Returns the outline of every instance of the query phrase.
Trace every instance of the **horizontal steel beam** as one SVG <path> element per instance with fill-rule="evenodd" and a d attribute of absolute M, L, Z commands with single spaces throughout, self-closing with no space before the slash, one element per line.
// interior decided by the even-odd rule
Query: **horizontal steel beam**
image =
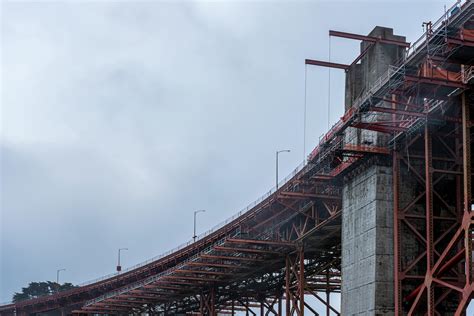
<path fill-rule="evenodd" d="M 298 246 L 295 243 L 287 241 L 262 240 L 248 239 L 227 239 L 226 242 L 242 244 L 258 244 L 275 246 L 288 247 L 294 247 Z"/>
<path fill-rule="evenodd" d="M 429 84 L 440 86 L 445 86 L 457 88 L 461 88 L 462 89 L 467 87 L 467 85 L 459 81 L 455 81 L 436 78 L 426 77 L 407 76 L 409 75 L 405 76 L 405 80 L 411 82 L 415 82 Z"/>
<path fill-rule="evenodd" d="M 263 260 L 265 259 L 258 258 L 242 257 L 238 256 L 234 256 L 214 255 L 210 255 L 204 254 L 200 256 L 201 258 L 217 260 L 237 261 L 259 262 L 265 261 Z"/>
<path fill-rule="evenodd" d="M 187 276 L 175 276 L 167 275 L 169 276 L 164 276 L 162 277 L 168 279 L 187 280 L 197 281 L 208 282 L 219 281 L 218 279 L 214 278 L 193 277 Z M 159 288 L 159 285 L 157 285 L 157 288 Z"/>
<path fill-rule="evenodd" d="M 278 254 L 281 252 L 267 250 L 261 249 L 241 248 L 239 246 L 239 248 L 219 246 L 214 246 L 214 249 L 220 251 L 231 252 L 236 253 L 243 252 L 265 254 Z"/>
<path fill-rule="evenodd" d="M 393 131 L 402 132 L 406 131 L 406 128 L 401 127 L 397 126 L 384 125 L 372 123 L 359 122 L 357 123 L 352 124 L 353 127 L 362 129 L 371 130 L 383 133 L 392 133 Z"/>
<path fill-rule="evenodd" d="M 314 193 L 296 192 L 284 191 L 279 193 L 279 198 L 291 197 L 296 198 L 312 198 L 323 199 L 336 200 L 340 200 L 341 198 L 340 196 L 328 195 Z"/>
<path fill-rule="evenodd" d="M 313 179 L 318 180 L 333 180 L 334 178 L 334 176 L 326 174 L 316 174 L 312 176 Z"/>
<path fill-rule="evenodd" d="M 320 66 L 325 67 L 341 69 L 345 70 L 349 69 L 350 66 L 345 64 L 335 63 L 323 61 L 309 59 L 305 59 L 305 64 L 310 65 Z"/>
<path fill-rule="evenodd" d="M 403 41 L 396 40 L 392 39 L 385 39 L 372 36 L 368 36 L 351 33 L 336 31 L 330 30 L 329 33 L 330 36 L 345 38 L 364 41 L 371 42 L 375 43 L 376 42 L 387 44 L 391 44 L 408 48 L 409 46 L 410 48 L 410 43 Z"/>
<path fill-rule="evenodd" d="M 191 266 L 208 267 L 226 268 L 233 269 L 239 269 L 243 268 L 243 266 L 235 264 L 225 264 L 221 263 L 205 262 L 190 262 L 186 264 Z"/>
<path fill-rule="evenodd" d="M 228 273 L 230 272 L 224 273 L 226 272 L 221 272 L 202 270 L 197 270 L 181 269 L 177 269 L 179 270 L 174 270 L 175 273 L 195 274 L 201 274 L 216 275 L 221 276 L 230 274 Z"/>
<path fill-rule="evenodd" d="M 473 41 L 465 40 L 457 38 L 447 38 L 446 40 L 448 44 L 454 44 L 462 46 L 465 46 L 474 47 L 474 43 Z"/>
<path fill-rule="evenodd" d="M 360 153 L 382 154 L 386 154 L 384 155 L 390 154 L 390 150 L 388 148 L 384 147 L 375 146 L 367 145 L 363 145 L 345 144 L 342 150 L 343 152 Z"/>

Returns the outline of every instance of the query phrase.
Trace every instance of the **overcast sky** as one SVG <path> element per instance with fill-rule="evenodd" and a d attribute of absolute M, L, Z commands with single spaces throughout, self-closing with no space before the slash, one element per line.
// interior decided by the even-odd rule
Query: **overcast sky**
<path fill-rule="evenodd" d="M 273 186 L 275 174 L 274 156 L 277 149 L 291 149 L 291 153 L 280 156 L 280 175 L 285 176 L 303 160 L 304 58 L 328 60 L 328 29 L 366 34 L 376 25 L 389 26 L 412 42 L 422 33 L 421 22 L 438 19 L 448 1 L 297 2 L 269 1 L 250 2 L 72 1 L 1 1 L 1 205 L 0 301 L 9 301 L 13 293 L 32 281 L 55 280 L 57 269 L 62 268 L 61 282 L 79 283 L 114 272 L 118 247 L 128 247 L 121 260 L 125 267 L 141 262 L 189 240 L 192 236 L 194 209 L 207 209 L 198 218 L 198 231 L 202 232 L 237 212 Z M 313 147 L 328 125 L 328 69 L 307 67 L 307 152 Z M 347 64 L 357 56 L 359 42 L 334 38 L 331 42 L 331 60 Z M 331 70 L 331 124 L 343 111 L 343 71 Z"/>

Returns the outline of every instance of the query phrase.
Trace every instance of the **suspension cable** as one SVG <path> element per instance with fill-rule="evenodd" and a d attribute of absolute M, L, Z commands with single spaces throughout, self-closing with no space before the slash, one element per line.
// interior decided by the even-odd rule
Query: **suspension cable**
<path fill-rule="evenodd" d="M 304 78 L 304 112 L 303 135 L 303 148 L 304 160 L 306 163 L 306 124 L 307 104 L 307 66 L 305 63 Z"/>
<path fill-rule="evenodd" d="M 327 119 L 328 120 L 327 124 L 328 130 L 330 127 L 330 112 L 331 94 L 331 69 L 332 68 L 328 67 L 328 97 L 327 112 L 328 110 Z M 331 36 L 329 36 L 328 55 L 329 55 L 328 58 L 329 62 L 331 62 Z"/>

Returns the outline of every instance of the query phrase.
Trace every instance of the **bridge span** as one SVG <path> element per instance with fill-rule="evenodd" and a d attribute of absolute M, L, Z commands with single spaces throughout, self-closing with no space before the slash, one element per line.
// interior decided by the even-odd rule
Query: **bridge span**
<path fill-rule="evenodd" d="M 274 189 L 243 211 L 200 238 L 164 255 L 120 273 L 74 289 L 38 298 L 0 306 L 0 316 L 48 313 L 75 314 L 93 314 L 208 315 L 245 313 L 249 315 L 319 315 L 310 302 L 317 301 L 325 306 L 327 315 L 463 315 L 474 296 L 472 183 L 471 158 L 474 97 L 472 86 L 474 75 L 474 5 L 472 1 L 456 2 L 437 21 L 426 24 L 426 32 L 414 43 L 406 43 L 405 37 L 393 35 L 393 30 L 377 26 L 368 36 L 332 31 L 330 35 L 361 41 L 361 52 L 352 64 L 346 65 L 310 59 L 305 64 L 342 69 L 346 74 L 346 113 L 323 137 L 307 159 Z M 342 307 L 333 303 L 331 293 L 342 293 Z"/>

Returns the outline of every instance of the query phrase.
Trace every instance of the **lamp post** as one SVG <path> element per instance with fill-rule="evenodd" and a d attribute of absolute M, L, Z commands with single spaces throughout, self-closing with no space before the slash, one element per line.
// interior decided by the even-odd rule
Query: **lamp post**
<path fill-rule="evenodd" d="M 196 232 L 196 215 L 201 212 L 205 212 L 205 210 L 197 210 L 195 211 L 194 212 L 194 227 L 193 242 L 195 242 L 197 237 Z"/>
<path fill-rule="evenodd" d="M 276 151 L 276 190 L 278 190 L 278 182 L 279 178 L 278 180 L 279 163 L 279 154 L 285 152 L 290 152 L 290 150 L 278 150 L 280 151 Z"/>
<path fill-rule="evenodd" d="M 56 282 L 59 286 L 59 275 L 61 271 L 66 271 L 66 269 L 58 269 L 57 272 L 57 274 Z"/>
<path fill-rule="evenodd" d="M 120 263 L 121 253 L 122 250 L 128 250 L 128 248 L 119 248 L 118 251 L 118 264 L 116 270 L 117 268 L 117 272 L 121 272 L 121 267 Z"/>

